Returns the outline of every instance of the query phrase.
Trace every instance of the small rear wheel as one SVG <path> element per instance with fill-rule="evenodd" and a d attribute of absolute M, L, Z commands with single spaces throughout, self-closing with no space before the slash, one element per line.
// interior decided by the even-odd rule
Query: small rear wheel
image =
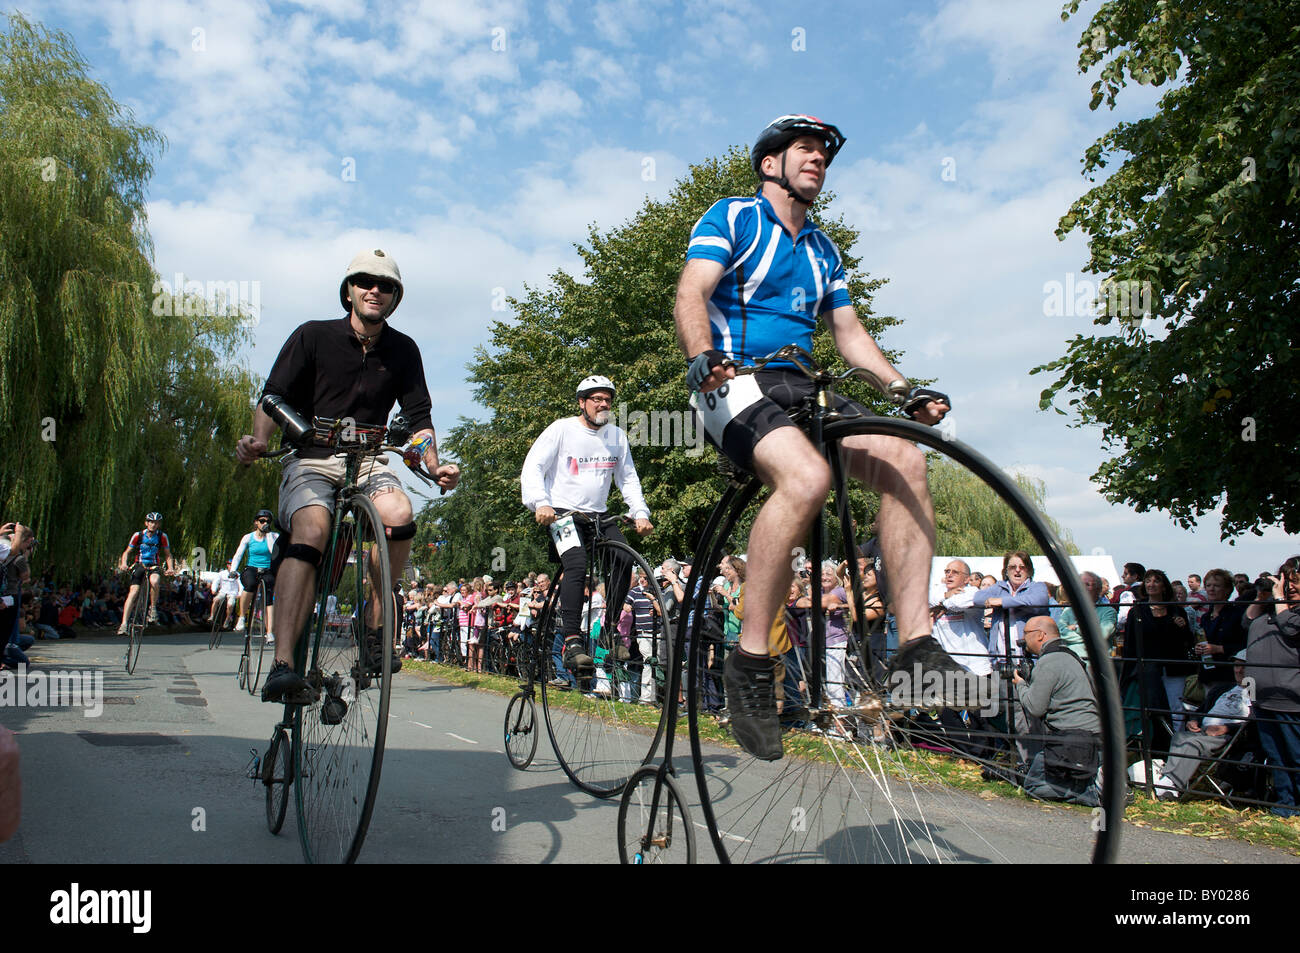
<path fill-rule="evenodd" d="M 266 791 L 266 818 L 269 832 L 274 835 L 279 833 L 286 815 L 290 788 L 293 780 L 291 740 L 284 728 L 277 728 L 262 765 L 262 778 Z"/>
<path fill-rule="evenodd" d="M 625 787 L 620 803 L 617 826 L 620 863 L 625 864 L 693 864 L 696 858 L 693 824 L 684 800 L 674 778 L 654 766 L 646 766 L 636 772 Z"/>
<path fill-rule="evenodd" d="M 531 693 L 521 691 L 512 697 L 507 708 L 504 727 L 504 736 L 506 753 L 511 763 L 516 769 L 523 770 L 529 767 L 536 753 L 538 729 L 535 704 Z"/>

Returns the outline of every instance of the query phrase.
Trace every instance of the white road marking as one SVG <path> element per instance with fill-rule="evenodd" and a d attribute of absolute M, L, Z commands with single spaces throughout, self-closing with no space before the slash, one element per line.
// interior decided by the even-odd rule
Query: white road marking
<path fill-rule="evenodd" d="M 447 735 L 458 740 L 471 744 L 476 745 L 480 743 L 474 740 L 466 738 L 451 732 L 446 732 Z"/>
<path fill-rule="evenodd" d="M 719 831 L 720 835 L 726 839 L 748 844 L 753 842 L 749 840 L 738 835 L 733 834 L 723 831 Z M 694 822 L 694 826 L 703 830 L 708 830 L 707 825 L 699 822 Z"/>

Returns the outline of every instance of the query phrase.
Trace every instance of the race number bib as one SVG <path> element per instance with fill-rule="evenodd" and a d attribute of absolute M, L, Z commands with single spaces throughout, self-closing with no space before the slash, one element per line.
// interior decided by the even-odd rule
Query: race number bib
<path fill-rule="evenodd" d="M 550 533 L 554 542 L 557 555 L 561 555 L 580 544 L 580 538 L 573 517 L 569 515 L 555 521 L 549 528 Z"/>
<path fill-rule="evenodd" d="M 715 390 L 705 393 L 695 392 L 691 394 L 690 401 L 706 431 L 717 444 L 721 445 L 723 432 L 728 424 L 745 409 L 762 399 L 763 395 L 754 376 L 746 374 L 727 381 Z"/>

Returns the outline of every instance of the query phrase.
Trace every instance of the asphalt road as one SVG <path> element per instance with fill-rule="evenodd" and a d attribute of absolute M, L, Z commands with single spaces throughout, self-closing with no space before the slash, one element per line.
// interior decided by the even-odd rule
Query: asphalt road
<path fill-rule="evenodd" d="M 126 675 L 120 662 L 124 640 L 108 637 L 37 643 L 31 653 L 39 668 L 102 671 L 104 706 L 94 718 L 78 707 L 0 706 L 0 723 L 18 733 L 23 772 L 23 817 L 18 835 L 0 847 L 0 863 L 299 863 L 301 859 L 292 807 L 280 836 L 265 830 L 263 787 L 244 776 L 254 752 L 263 751 L 281 708 L 263 704 L 238 688 L 234 675 L 239 652 L 235 639 L 209 652 L 206 633 L 147 637 L 135 676 Z M 395 679 L 380 794 L 360 862 L 616 863 L 617 801 L 598 801 L 572 787 L 558 767 L 544 734 L 530 770 L 513 770 L 502 749 L 505 696 L 429 681 L 404 672 Z M 971 830 L 970 816 L 988 836 L 959 852 L 961 859 L 1051 862 L 1079 857 L 1060 850 L 1060 830 L 1079 828 L 1077 817 L 1052 807 L 961 794 L 949 799 L 944 828 Z M 1289 854 L 1234 842 L 1159 833 L 1125 826 L 1121 860 L 1139 863 L 1295 862 Z M 687 758 L 678 765 L 688 804 L 699 826 L 698 799 Z M 700 860 L 712 860 L 705 831 L 697 830 Z"/>

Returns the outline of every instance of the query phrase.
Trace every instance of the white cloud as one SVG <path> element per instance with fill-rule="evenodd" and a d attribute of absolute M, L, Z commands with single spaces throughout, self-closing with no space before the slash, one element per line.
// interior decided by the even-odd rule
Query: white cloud
<path fill-rule="evenodd" d="M 517 98 L 510 121 L 511 128 L 518 133 L 533 129 L 554 117 L 568 117 L 570 124 L 582 111 L 583 105 L 582 100 L 574 90 L 564 83 L 553 80 L 547 80 Z"/>

